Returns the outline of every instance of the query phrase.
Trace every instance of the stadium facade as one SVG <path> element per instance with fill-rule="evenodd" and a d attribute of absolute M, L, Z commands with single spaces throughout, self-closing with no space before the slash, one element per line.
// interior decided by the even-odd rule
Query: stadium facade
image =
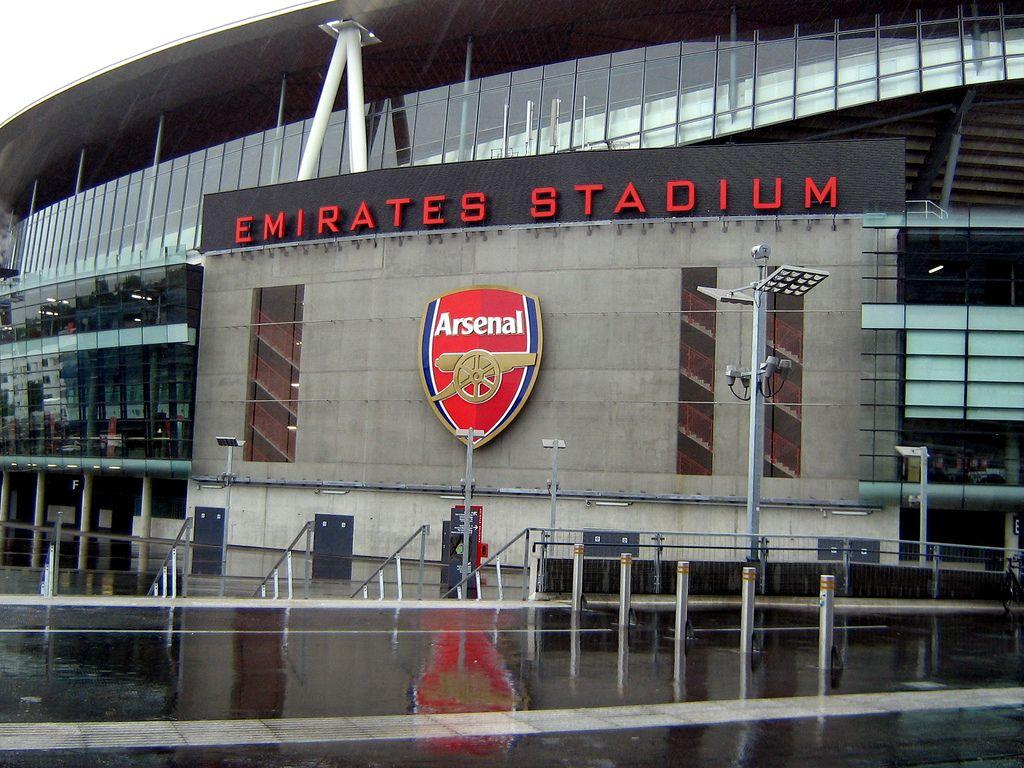
<path fill-rule="evenodd" d="M 918 467 L 897 456 L 896 445 L 929 449 L 930 541 L 1019 547 L 1024 421 L 1024 134 L 1018 117 L 1024 68 L 1024 5 L 944 4 L 722 4 L 685 14 L 673 3 L 554 7 L 506 2 L 500 15 L 440 2 L 384 2 L 367 12 L 345 2 L 312 4 L 201 35 L 113 67 L 46 98 L 0 125 L 0 191 L 6 207 L 0 310 L 1 515 L 39 525 L 61 512 L 83 530 L 163 536 L 199 510 L 226 509 L 230 544 L 282 547 L 315 514 L 346 521 L 357 553 L 384 555 L 422 523 L 439 524 L 463 486 L 465 446 L 453 433 L 470 426 L 485 434 L 474 457 L 475 495 L 485 508 L 484 540 L 495 545 L 549 519 L 550 437 L 567 442 L 558 459 L 558 524 L 599 529 L 744 531 L 748 405 L 724 372 L 750 358 L 749 308 L 715 301 L 697 289 L 746 286 L 758 277 L 750 246 L 767 242 L 774 263 L 828 270 L 829 277 L 804 296 L 774 295 L 768 309 L 767 346 L 789 365 L 765 411 L 762 531 L 823 537 L 918 539 Z M 225 473 L 224 435 L 244 442 Z"/>

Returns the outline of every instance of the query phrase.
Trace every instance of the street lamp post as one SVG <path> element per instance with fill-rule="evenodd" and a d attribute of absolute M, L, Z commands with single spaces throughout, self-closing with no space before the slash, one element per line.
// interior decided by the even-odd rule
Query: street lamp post
<path fill-rule="evenodd" d="M 920 549 L 919 556 L 922 563 L 926 560 L 928 509 L 928 470 L 929 454 L 927 446 L 904 446 L 896 445 L 895 449 L 898 455 L 904 458 L 916 457 L 920 459 L 920 488 L 919 533 Z"/>
<path fill-rule="evenodd" d="M 752 312 L 752 337 L 751 366 L 749 371 L 739 371 L 730 366 L 726 369 L 726 379 L 731 389 L 738 377 L 749 390 L 749 397 L 740 397 L 750 401 L 748 445 L 747 482 L 747 528 L 749 539 L 749 559 L 758 560 L 758 546 L 761 478 L 763 473 L 764 451 L 764 403 L 773 393 L 769 385 L 775 373 L 789 370 L 792 362 L 773 356 L 765 357 L 767 306 L 767 293 L 803 296 L 830 275 L 824 270 L 784 265 L 770 272 L 768 264 L 771 250 L 767 244 L 758 244 L 751 249 L 751 256 L 758 267 L 758 281 L 731 290 L 698 286 L 698 291 L 720 302 L 751 305 Z"/>
<path fill-rule="evenodd" d="M 566 445 L 564 440 L 556 438 L 541 440 L 542 447 L 552 449 L 552 465 L 550 485 L 550 498 L 551 502 L 550 515 L 550 529 L 556 528 L 556 506 L 558 486 L 557 473 L 557 462 L 558 450 L 565 449 Z"/>
<path fill-rule="evenodd" d="M 472 528 L 471 511 L 471 506 L 473 486 L 473 455 L 476 432 L 473 428 L 456 430 L 456 435 L 466 440 L 466 465 L 464 483 L 464 507 L 462 533 L 463 541 L 462 564 L 460 571 L 460 581 L 467 578 L 470 572 L 470 549 Z M 468 599 L 469 584 L 467 581 L 461 592 L 463 599 Z"/>
<path fill-rule="evenodd" d="M 244 446 L 245 441 L 232 436 L 216 436 L 216 441 L 218 445 L 227 449 L 226 468 L 224 475 L 225 491 L 225 504 L 222 531 L 221 554 L 221 577 L 219 587 L 219 595 L 224 596 L 227 560 L 228 519 L 229 515 L 231 498 L 231 489 L 234 477 L 232 470 L 233 448 Z"/>

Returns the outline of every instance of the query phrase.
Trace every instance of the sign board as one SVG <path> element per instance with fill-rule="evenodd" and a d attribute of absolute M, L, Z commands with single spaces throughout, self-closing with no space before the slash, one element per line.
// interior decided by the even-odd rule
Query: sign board
<path fill-rule="evenodd" d="M 902 212 L 905 198 L 905 147 L 902 139 L 677 147 L 634 150 L 577 152 L 381 170 L 211 194 L 204 197 L 202 252 L 213 253 L 245 248 L 378 235 L 417 233 L 540 224 L 731 216 L 776 216 Z"/>

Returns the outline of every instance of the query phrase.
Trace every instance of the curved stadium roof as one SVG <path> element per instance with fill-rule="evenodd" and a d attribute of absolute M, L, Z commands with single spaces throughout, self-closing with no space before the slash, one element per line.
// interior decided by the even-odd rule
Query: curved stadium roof
<path fill-rule="evenodd" d="M 109 68 L 38 101 L 0 126 L 0 199 L 23 212 L 33 180 L 39 178 L 38 206 L 66 197 L 73 188 L 79 150 L 86 148 L 86 187 L 148 165 L 158 116 L 166 115 L 163 156 L 168 158 L 274 126 L 281 76 L 287 75 L 286 123 L 311 116 L 332 43 L 317 27 L 330 19 L 352 17 L 377 33 L 383 43 L 365 51 L 366 99 L 378 100 L 461 80 L 467 34 L 474 37 L 473 76 L 480 77 L 552 62 L 682 40 L 699 40 L 730 36 L 730 8 L 735 5 L 738 40 L 791 36 L 797 23 L 801 34 L 832 31 L 877 13 L 883 25 L 946 17 L 938 10 L 955 6 L 934 2 L 788 2 L 710 0 L 682 5 L 676 0 L 571 0 L 541 3 L 518 0 L 490 3 L 442 0 L 345 0 L 310 4 L 198 35 Z M 963 124 L 965 138 L 956 198 L 963 202 L 1020 202 L 1024 181 L 1024 132 L 1018 126 L 1019 82 L 974 84 L 968 111 L 962 109 L 969 85 L 899 98 L 898 105 L 866 104 L 715 139 L 719 141 L 774 140 L 828 134 L 851 136 L 902 135 L 908 137 L 908 189 L 927 197 L 937 182 L 937 160 L 953 128 Z M 997 4 L 977 4 L 983 11 L 999 13 Z"/>

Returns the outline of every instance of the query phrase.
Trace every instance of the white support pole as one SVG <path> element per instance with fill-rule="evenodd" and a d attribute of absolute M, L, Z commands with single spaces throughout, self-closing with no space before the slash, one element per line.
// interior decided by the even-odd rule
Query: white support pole
<path fill-rule="evenodd" d="M 477 570 L 475 574 L 476 600 L 481 600 L 482 596 L 481 579 L 479 570 Z"/>
<path fill-rule="evenodd" d="M 146 476 L 142 478 L 140 505 L 140 524 L 138 535 L 146 539 L 150 538 L 152 527 L 152 477 Z M 144 541 L 139 543 L 138 570 L 139 574 L 145 574 L 148 569 L 150 547 L 149 543 Z"/>
<path fill-rule="evenodd" d="M 379 593 L 378 600 L 383 600 L 385 596 L 385 588 L 383 567 L 378 573 L 378 583 Z"/>
<path fill-rule="evenodd" d="M 402 602 L 403 596 L 402 569 L 402 564 L 401 557 L 397 556 L 395 558 L 397 591 L 397 599 Z"/>
<path fill-rule="evenodd" d="M 631 596 L 631 577 L 632 555 L 629 553 L 620 553 L 620 594 L 619 617 L 619 629 L 629 627 L 629 616 Z"/>
<path fill-rule="evenodd" d="M 172 598 L 177 598 L 177 547 L 172 547 L 170 560 L 171 564 L 170 573 L 170 594 Z"/>
<path fill-rule="evenodd" d="M 925 563 L 927 559 L 927 544 L 928 538 L 927 534 L 928 520 L 928 476 L 929 454 L 927 447 L 921 445 L 920 452 L 920 499 L 919 518 L 920 562 Z"/>
<path fill-rule="evenodd" d="M 825 670 L 831 669 L 834 644 L 834 613 L 835 579 L 833 575 L 821 574 L 820 579 L 819 608 L 819 651 L 818 656 L 820 669 Z"/>
<path fill-rule="evenodd" d="M 86 570 L 88 564 L 89 542 L 89 537 L 85 535 L 91 531 L 91 521 L 93 473 L 83 472 L 81 493 L 79 505 L 79 530 L 81 535 L 79 541 L 78 561 L 77 565 L 79 570 Z"/>
<path fill-rule="evenodd" d="M 367 171 L 367 156 L 366 121 L 364 111 L 364 100 L 361 34 L 360 28 L 350 23 L 339 30 L 339 39 L 346 38 L 347 73 L 347 112 L 350 164 L 350 170 L 354 173 Z"/>
<path fill-rule="evenodd" d="M 764 401 L 759 374 L 765 351 L 766 333 L 766 314 L 767 292 L 755 290 L 752 317 L 752 334 L 748 450 L 747 487 L 747 532 L 749 536 L 749 557 L 751 561 L 758 559 L 758 543 L 761 479 L 764 469 Z M 759 282 L 767 276 L 767 266 L 763 265 L 759 267 Z"/>
<path fill-rule="evenodd" d="M 577 614 L 582 608 L 583 586 L 583 575 L 585 548 L 584 544 L 576 544 L 574 547 L 573 564 L 572 583 L 572 611 Z"/>
<path fill-rule="evenodd" d="M 280 594 L 279 587 L 279 572 L 276 567 L 273 572 L 273 599 L 279 599 Z"/>
<path fill-rule="evenodd" d="M 503 583 L 502 579 L 500 558 L 495 560 L 495 567 L 498 596 L 498 600 L 501 601 L 504 599 L 503 594 Z"/>
<path fill-rule="evenodd" d="M 740 651 L 744 655 L 750 655 L 753 651 L 753 639 L 755 600 L 757 574 L 757 569 L 753 567 L 743 567 L 742 572 L 742 595 Z"/>
<path fill-rule="evenodd" d="M 297 180 L 300 181 L 312 179 L 316 173 L 320 154 L 329 118 L 333 108 L 346 63 L 347 36 L 339 33 L 324 80 L 308 138 L 302 154 Z"/>
<path fill-rule="evenodd" d="M 36 472 L 36 489 L 34 503 L 33 525 L 36 527 L 32 534 L 31 568 L 39 567 L 43 543 L 43 534 L 41 529 L 45 522 L 45 472 Z"/>
<path fill-rule="evenodd" d="M 675 641 L 677 646 L 684 652 L 685 640 L 688 617 L 688 601 L 689 583 L 690 563 L 685 561 L 678 561 L 676 568 L 677 579 L 676 590 Z"/>
<path fill-rule="evenodd" d="M 292 553 L 290 549 L 286 554 L 286 573 L 287 597 L 289 600 L 293 599 L 293 570 Z"/>

